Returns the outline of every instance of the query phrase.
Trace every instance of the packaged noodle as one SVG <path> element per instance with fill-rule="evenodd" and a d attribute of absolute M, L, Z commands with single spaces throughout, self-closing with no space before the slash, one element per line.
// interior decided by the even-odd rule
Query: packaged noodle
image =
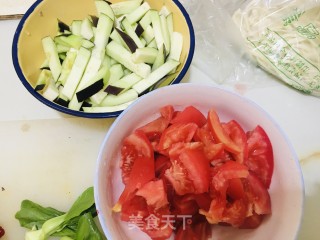
<path fill-rule="evenodd" d="M 244 5 L 233 13 L 233 19 L 240 29 L 242 36 L 246 41 L 248 49 L 251 55 L 263 69 L 277 77 L 293 87 L 302 91 L 316 96 L 320 96 L 320 2 L 317 0 L 288 0 L 284 1 L 256 0 L 246 1 Z"/>

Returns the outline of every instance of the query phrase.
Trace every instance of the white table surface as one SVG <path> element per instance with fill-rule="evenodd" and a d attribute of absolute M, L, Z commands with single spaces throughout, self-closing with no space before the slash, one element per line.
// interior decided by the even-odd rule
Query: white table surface
<path fill-rule="evenodd" d="M 63 210 L 67 210 L 75 199 L 85 188 L 93 185 L 96 158 L 103 139 L 114 119 L 85 119 L 65 115 L 49 108 L 36 100 L 23 86 L 15 73 L 11 58 L 11 43 L 19 20 L 0 21 L 0 79 L 1 83 L 0 92 L 1 107 L 0 114 L 0 226 L 4 227 L 6 231 L 5 240 L 23 239 L 25 231 L 14 217 L 15 213 L 19 210 L 20 204 L 23 199 L 29 199 L 46 206 L 50 206 Z M 254 101 L 267 111 L 277 121 L 289 138 L 299 157 L 304 177 L 306 197 L 305 202 L 305 211 L 298 240 L 315 240 L 320 238 L 320 173 L 320 99 L 302 94 L 270 78 L 270 84 L 257 84 L 253 87 L 248 88 L 244 85 L 235 84 L 221 86 L 233 90 Z M 211 84 L 217 84 L 192 65 L 189 72 L 182 82 L 203 82 Z"/>

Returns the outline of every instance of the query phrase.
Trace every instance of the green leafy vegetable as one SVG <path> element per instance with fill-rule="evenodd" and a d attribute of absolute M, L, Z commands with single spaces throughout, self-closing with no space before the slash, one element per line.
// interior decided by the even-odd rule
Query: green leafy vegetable
<path fill-rule="evenodd" d="M 96 212 L 94 198 L 93 187 L 90 187 L 81 194 L 71 207 L 69 211 L 65 213 L 50 207 L 44 207 L 29 200 L 22 201 L 20 210 L 16 213 L 15 218 L 19 221 L 21 226 L 31 230 L 26 233 L 25 238 L 27 240 L 45 240 L 52 236 L 61 237 L 62 240 L 87 240 L 85 239 L 99 240 L 103 238 L 93 219 L 97 215 Z"/>

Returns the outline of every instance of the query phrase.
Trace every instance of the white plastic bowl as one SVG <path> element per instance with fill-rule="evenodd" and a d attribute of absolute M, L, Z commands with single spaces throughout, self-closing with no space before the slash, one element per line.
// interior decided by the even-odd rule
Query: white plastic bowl
<path fill-rule="evenodd" d="M 184 83 L 161 88 L 145 95 L 133 104 L 118 117 L 108 132 L 101 147 L 97 162 L 96 176 L 94 185 L 96 206 L 99 213 L 99 219 L 104 232 L 109 239 L 139 240 L 150 239 L 147 235 L 138 229 L 133 230 L 128 228 L 128 223 L 120 221 L 119 214 L 112 213 L 111 208 L 116 202 L 123 189 L 119 167 L 120 155 L 119 151 L 122 140 L 136 128 L 154 119 L 160 107 L 169 104 L 173 105 L 176 109 L 182 109 L 188 105 L 193 105 L 206 114 L 210 108 L 215 107 L 222 121 L 234 119 L 238 121 L 245 130 L 251 130 L 258 124 L 264 128 L 268 135 L 273 146 L 275 163 L 272 181 L 269 191 L 271 196 L 272 206 L 272 215 L 264 219 L 263 223 L 256 229 L 252 230 L 236 229 L 230 227 L 214 226 L 213 239 L 236 240 L 250 239 L 259 240 L 292 240 L 296 238 L 298 232 L 303 211 L 304 193 L 303 177 L 296 154 L 284 133 L 270 115 L 253 102 L 233 93 L 213 86 Z"/>

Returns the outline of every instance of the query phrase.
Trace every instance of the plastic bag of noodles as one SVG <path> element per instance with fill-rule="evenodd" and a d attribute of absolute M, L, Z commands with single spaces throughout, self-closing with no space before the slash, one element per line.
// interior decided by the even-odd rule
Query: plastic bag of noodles
<path fill-rule="evenodd" d="M 232 17 L 240 30 L 242 35 L 246 42 L 247 48 L 250 54 L 260 67 L 297 89 L 309 94 L 320 96 L 320 2 L 316 0 L 290 0 L 282 1 L 260 0 L 245 1 L 233 14 Z"/>

